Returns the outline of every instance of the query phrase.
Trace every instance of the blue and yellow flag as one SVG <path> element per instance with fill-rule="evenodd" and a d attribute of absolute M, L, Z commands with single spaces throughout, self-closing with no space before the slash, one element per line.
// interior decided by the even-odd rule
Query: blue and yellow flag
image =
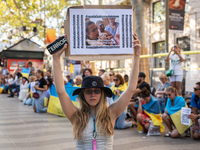
<path fill-rule="evenodd" d="M 22 75 L 28 79 L 29 73 L 30 73 L 30 69 L 26 68 L 22 68 L 21 71 Z"/>
<path fill-rule="evenodd" d="M 64 116 L 65 117 L 64 113 L 63 113 L 61 105 L 56 91 L 55 85 L 52 85 L 50 89 L 50 97 L 49 101 L 48 108 L 47 112 L 50 113 L 55 114 L 60 116 Z M 80 102 L 76 101 L 77 94 L 76 96 L 72 96 L 73 91 L 78 88 L 80 87 L 74 87 L 70 86 L 70 87 L 65 85 L 65 90 L 69 96 L 73 104 L 77 107 L 79 107 L 79 103 Z"/>
<path fill-rule="evenodd" d="M 180 97 L 176 96 L 174 102 L 174 106 L 172 106 L 171 101 L 168 97 L 167 103 L 165 109 L 166 107 L 167 111 L 171 118 L 175 126 L 179 133 L 180 134 L 182 134 L 192 125 L 192 121 L 190 121 L 191 123 L 188 127 L 188 125 L 183 125 L 181 122 L 181 108 L 183 107 L 187 107 L 187 106 L 184 99 L 182 98 L 184 97 Z"/>
<path fill-rule="evenodd" d="M 151 98 L 150 102 L 142 105 L 142 108 L 146 114 L 150 117 L 154 126 L 159 126 L 160 128 L 160 132 L 162 133 L 165 129 L 164 125 L 162 124 L 162 120 L 160 112 L 160 108 L 158 102 L 155 97 L 154 98 L 151 94 Z M 143 128 L 138 122 L 138 131 L 142 130 Z"/>

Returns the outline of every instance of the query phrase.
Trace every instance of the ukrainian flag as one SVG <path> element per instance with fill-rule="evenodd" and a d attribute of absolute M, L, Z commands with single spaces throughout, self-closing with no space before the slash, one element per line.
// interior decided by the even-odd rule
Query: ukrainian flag
<path fill-rule="evenodd" d="M 23 76 L 27 78 L 27 80 L 30 72 L 30 69 L 26 68 L 22 68 L 21 72 Z"/>
<path fill-rule="evenodd" d="M 50 96 L 48 108 L 47 112 L 50 113 L 65 117 L 64 113 L 63 113 L 61 105 L 56 91 L 55 85 L 52 85 L 50 89 Z M 70 87 L 66 85 L 65 86 L 65 90 L 69 96 L 73 104 L 77 107 L 79 107 L 79 105 L 78 101 L 76 101 L 77 94 L 76 96 L 72 96 L 72 94 L 74 90 L 79 88 L 80 87 L 76 87 L 70 86 Z"/>
<path fill-rule="evenodd" d="M 181 122 L 181 109 L 182 107 L 186 107 L 187 109 L 187 106 L 184 99 L 182 98 L 184 97 L 180 97 L 176 96 L 174 102 L 174 106 L 172 106 L 171 101 L 168 97 L 167 103 L 165 109 L 166 107 L 167 111 L 171 118 L 175 126 L 179 133 L 180 134 L 182 134 L 192 125 L 192 121 L 189 122 L 191 123 L 188 127 L 188 125 L 183 125 Z"/>
<path fill-rule="evenodd" d="M 150 102 L 142 105 L 142 108 L 146 114 L 150 117 L 154 126 L 158 126 L 160 127 L 160 131 L 161 133 L 164 132 L 165 128 L 163 124 L 162 125 L 162 120 L 160 112 L 160 109 L 157 99 L 151 95 L 151 99 Z M 143 128 L 138 122 L 139 127 L 138 125 L 138 131 L 142 130 Z"/>

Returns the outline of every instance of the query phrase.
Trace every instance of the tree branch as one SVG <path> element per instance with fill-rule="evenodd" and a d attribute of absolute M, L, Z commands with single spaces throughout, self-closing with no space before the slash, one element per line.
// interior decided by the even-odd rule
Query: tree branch
<path fill-rule="evenodd" d="M 8 6 L 7 0 L 4 0 L 9 11 L 12 15 L 16 15 L 11 11 L 9 4 Z"/>

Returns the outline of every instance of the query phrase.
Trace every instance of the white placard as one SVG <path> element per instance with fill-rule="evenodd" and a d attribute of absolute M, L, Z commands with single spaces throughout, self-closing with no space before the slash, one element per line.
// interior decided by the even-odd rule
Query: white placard
<path fill-rule="evenodd" d="M 191 119 L 188 119 L 188 115 L 191 114 L 191 108 L 188 108 L 182 107 L 181 112 L 181 123 L 185 125 L 190 125 L 191 121 L 190 123 Z"/>
<path fill-rule="evenodd" d="M 31 82 L 31 93 L 35 93 L 36 91 L 36 89 L 34 87 L 36 83 L 37 82 Z"/>
<path fill-rule="evenodd" d="M 133 29 L 133 9 L 70 9 L 70 49 L 71 55 L 88 55 L 111 54 L 133 54 L 133 45 L 132 43 L 133 39 L 132 35 Z M 104 25 L 105 30 L 100 30 L 100 25 Z M 117 42 L 115 34 L 119 37 L 119 42 Z M 115 23 L 114 28 L 112 25 L 113 19 Z M 99 23 L 99 21 L 102 22 L 104 23 Z M 111 36 L 109 36 L 110 34 L 111 32 Z"/>

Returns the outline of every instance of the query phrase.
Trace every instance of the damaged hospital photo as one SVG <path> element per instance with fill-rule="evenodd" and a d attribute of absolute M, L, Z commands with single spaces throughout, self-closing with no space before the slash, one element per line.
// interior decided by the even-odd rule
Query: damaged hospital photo
<path fill-rule="evenodd" d="M 85 18 L 85 25 L 86 45 L 90 47 L 96 46 L 97 48 L 100 47 L 104 46 L 108 47 L 109 45 L 112 47 L 111 45 L 120 45 L 120 33 L 119 18 L 113 18 L 109 17 L 105 18 L 95 17 L 97 18 Z"/>

